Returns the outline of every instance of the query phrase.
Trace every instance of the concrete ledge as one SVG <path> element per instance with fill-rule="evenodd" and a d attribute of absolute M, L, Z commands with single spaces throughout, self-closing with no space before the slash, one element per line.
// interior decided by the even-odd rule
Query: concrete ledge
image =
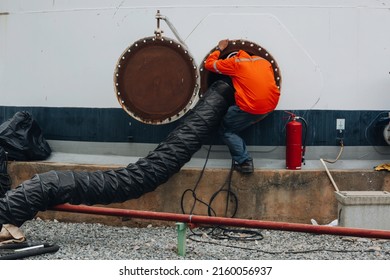
<path fill-rule="evenodd" d="M 238 206 L 236 217 L 249 219 L 278 221 L 302 223 L 309 223 L 312 218 L 321 224 L 326 224 L 337 218 L 337 200 L 335 196 L 334 189 L 324 169 L 317 169 L 293 171 L 282 169 L 256 169 L 254 174 L 244 176 L 234 171 L 231 182 L 231 191 L 238 197 Z M 105 207 L 177 213 L 182 213 L 181 206 L 181 199 L 184 191 L 193 189 L 201 173 L 201 168 L 192 168 L 184 166 L 180 172 L 171 177 L 168 182 L 160 186 L 153 192 L 146 194 L 139 199 L 113 204 Z M 356 170 L 331 170 L 334 179 L 341 191 L 390 191 L 390 172 L 378 171 L 371 169 L 360 169 Z M 12 178 L 14 187 L 36 174 L 42 173 L 52 170 L 92 171 L 114 169 L 123 166 L 117 165 L 82 164 L 46 162 L 9 162 L 8 171 Z M 94 215 L 68 213 L 51 211 L 45 211 L 37 215 L 44 219 L 54 219 L 70 222 L 97 222 L 112 225 L 141 226 L 152 222 L 138 219 L 124 220 L 120 218 Z M 227 189 L 226 181 L 229 173 L 229 168 L 207 168 L 196 190 L 196 197 L 208 204 L 214 194 L 223 187 Z M 226 200 L 226 192 L 220 192 L 211 206 L 218 216 L 225 216 Z M 188 191 L 184 197 L 183 204 L 187 214 L 194 204 L 193 195 Z M 207 215 L 208 207 L 196 201 L 193 214 Z M 230 197 L 228 216 L 232 215 L 233 201 Z"/>

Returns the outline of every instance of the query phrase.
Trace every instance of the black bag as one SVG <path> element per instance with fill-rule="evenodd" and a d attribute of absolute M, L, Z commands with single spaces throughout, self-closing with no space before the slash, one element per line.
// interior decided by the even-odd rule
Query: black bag
<path fill-rule="evenodd" d="M 2 198 L 6 191 L 10 190 L 11 186 L 11 179 L 7 171 L 7 155 L 4 149 L 0 146 L 0 198 L 1 196 Z"/>
<path fill-rule="evenodd" d="M 42 160 L 48 158 L 51 153 L 51 148 L 43 136 L 41 129 L 30 113 L 26 111 L 22 111 L 16 113 L 13 117 L 0 125 L 0 145 L 8 154 L 8 160 Z"/>

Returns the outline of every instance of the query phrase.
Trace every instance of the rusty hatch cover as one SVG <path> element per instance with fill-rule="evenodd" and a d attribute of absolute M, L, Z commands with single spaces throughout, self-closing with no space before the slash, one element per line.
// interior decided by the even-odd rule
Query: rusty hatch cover
<path fill-rule="evenodd" d="M 130 115 L 141 122 L 148 123 L 158 124 L 170 122 L 179 118 L 183 115 L 198 101 L 199 78 L 198 69 L 188 51 L 184 46 L 172 39 L 161 37 L 147 37 L 136 42 L 123 52 L 117 63 L 114 75 L 114 80 L 116 95 L 119 102 L 123 109 Z"/>

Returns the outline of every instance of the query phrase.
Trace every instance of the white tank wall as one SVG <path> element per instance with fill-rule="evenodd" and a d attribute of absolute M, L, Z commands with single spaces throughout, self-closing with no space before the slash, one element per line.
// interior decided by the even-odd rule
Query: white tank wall
<path fill-rule="evenodd" d="M 158 8 L 162 14 L 168 17 L 184 40 L 198 65 L 221 38 L 242 39 L 253 41 L 267 49 L 277 61 L 282 72 L 282 96 L 278 109 L 383 110 L 389 110 L 390 98 L 390 12 L 390 1 L 238 1 L 214 1 L 92 1 L 62 0 L 10 1 L 1 0 L 0 5 L 0 105 L 7 106 L 99 107 L 120 107 L 114 94 L 113 77 L 116 61 L 124 49 L 140 38 L 151 36 L 156 28 L 155 14 Z M 175 37 L 163 21 L 161 26 L 167 37 Z"/>

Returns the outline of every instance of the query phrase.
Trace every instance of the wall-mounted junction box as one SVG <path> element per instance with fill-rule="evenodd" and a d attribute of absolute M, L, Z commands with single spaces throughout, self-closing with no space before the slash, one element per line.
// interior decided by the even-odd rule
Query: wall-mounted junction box
<path fill-rule="evenodd" d="M 345 119 L 336 119 L 336 129 L 340 131 L 345 130 Z"/>
<path fill-rule="evenodd" d="M 343 118 L 344 119 L 338 118 L 340 119 L 336 119 L 336 129 L 337 133 L 336 138 L 336 142 L 339 146 L 340 145 L 344 143 L 344 139 L 345 123 L 345 119 Z"/>

